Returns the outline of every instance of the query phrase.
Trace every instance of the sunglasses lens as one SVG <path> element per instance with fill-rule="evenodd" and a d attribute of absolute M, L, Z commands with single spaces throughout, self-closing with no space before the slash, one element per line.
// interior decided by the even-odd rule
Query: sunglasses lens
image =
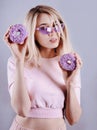
<path fill-rule="evenodd" d="M 60 32 L 60 29 L 58 25 L 55 25 L 54 30 L 56 32 Z"/>
<path fill-rule="evenodd" d="M 63 29 L 64 29 L 65 26 L 64 23 L 61 23 L 62 30 Z"/>
<path fill-rule="evenodd" d="M 46 27 L 41 27 L 40 26 L 39 31 L 44 34 L 48 34 L 47 29 Z"/>

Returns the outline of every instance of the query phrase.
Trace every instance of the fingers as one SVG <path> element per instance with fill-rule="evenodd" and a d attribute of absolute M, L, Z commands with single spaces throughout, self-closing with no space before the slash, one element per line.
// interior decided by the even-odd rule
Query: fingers
<path fill-rule="evenodd" d="M 76 59 L 76 66 L 77 68 L 81 68 L 83 64 L 83 63 L 80 56 L 76 53 L 73 53 Z"/>
<path fill-rule="evenodd" d="M 10 46 L 9 39 L 9 32 L 7 32 L 4 36 L 4 40 L 7 44 L 8 45 Z"/>
<path fill-rule="evenodd" d="M 3 38 L 5 42 L 6 42 L 9 47 L 12 42 L 9 37 L 10 28 L 13 26 L 11 26 L 7 29 L 6 33 L 5 33 Z"/>

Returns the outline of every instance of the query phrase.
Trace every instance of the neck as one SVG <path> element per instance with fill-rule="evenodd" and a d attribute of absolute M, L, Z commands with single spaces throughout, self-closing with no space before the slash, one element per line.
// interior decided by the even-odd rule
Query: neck
<path fill-rule="evenodd" d="M 56 56 L 56 53 L 54 49 L 44 49 L 46 50 L 41 50 L 40 52 L 42 57 L 47 58 L 51 58 Z"/>

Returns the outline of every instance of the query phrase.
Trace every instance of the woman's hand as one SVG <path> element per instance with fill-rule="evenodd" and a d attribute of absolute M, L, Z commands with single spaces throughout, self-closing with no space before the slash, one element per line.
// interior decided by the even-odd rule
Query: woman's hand
<path fill-rule="evenodd" d="M 12 26 L 7 30 L 7 31 L 4 36 L 4 40 L 7 44 L 9 48 L 10 49 L 13 56 L 14 56 L 15 60 L 22 61 L 24 61 L 26 52 L 27 50 L 27 37 L 22 44 L 13 43 L 10 39 L 9 37 L 9 33 L 10 29 Z"/>

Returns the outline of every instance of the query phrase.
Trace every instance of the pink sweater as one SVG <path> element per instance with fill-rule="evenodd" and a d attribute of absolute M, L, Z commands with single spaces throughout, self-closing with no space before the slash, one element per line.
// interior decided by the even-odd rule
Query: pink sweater
<path fill-rule="evenodd" d="M 62 71 L 58 63 L 59 60 L 58 55 L 57 57 L 51 58 L 41 58 L 40 61 L 40 66 L 39 68 L 33 67 L 32 69 L 24 68 L 24 76 L 26 80 L 28 92 L 30 96 L 31 100 L 31 108 L 29 112 L 28 117 L 37 118 L 59 118 L 64 116 L 63 107 L 64 109 L 65 97 L 66 88 L 65 83 L 65 79 L 63 79 L 62 72 Z M 14 61 L 12 57 L 11 56 L 8 60 L 8 67 L 7 65 L 8 71 L 8 85 L 10 96 L 12 96 L 12 89 L 14 81 L 15 65 Z M 81 86 L 80 81 L 80 73 L 77 75 L 76 75 L 74 87 L 76 94 L 77 98 L 80 104 L 80 90 Z"/>

